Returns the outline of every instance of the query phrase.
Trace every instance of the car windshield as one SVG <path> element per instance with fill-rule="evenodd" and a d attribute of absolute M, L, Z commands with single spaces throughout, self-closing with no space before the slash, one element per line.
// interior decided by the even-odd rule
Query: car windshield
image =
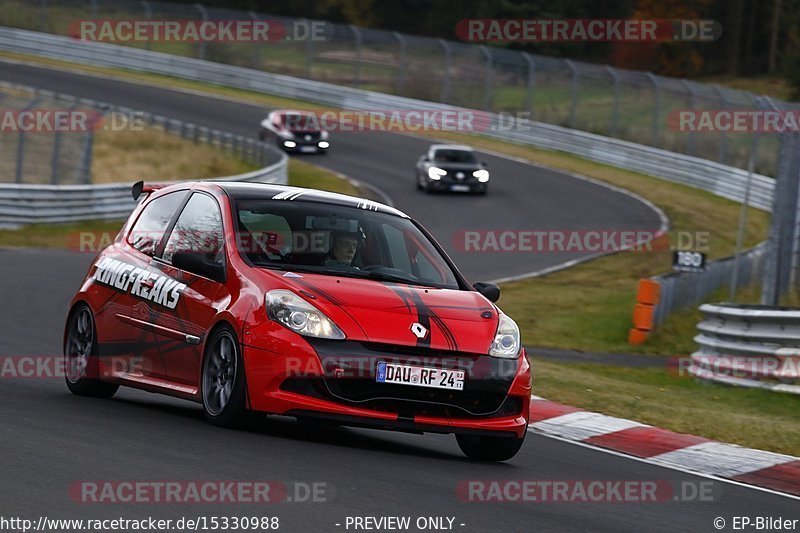
<path fill-rule="evenodd" d="M 475 163 L 476 159 L 474 153 L 468 150 L 452 149 L 439 149 L 435 151 L 434 160 L 435 162 L 446 163 Z"/>
<path fill-rule="evenodd" d="M 288 113 L 283 115 L 282 120 L 284 126 L 291 131 L 304 131 L 311 132 L 320 130 L 319 122 L 314 114 L 306 113 Z"/>
<path fill-rule="evenodd" d="M 298 201 L 259 199 L 239 199 L 234 205 L 239 251 L 253 265 L 290 271 L 307 272 L 365 278 L 401 283 L 455 289 L 459 288 L 456 276 L 451 267 L 425 235 L 408 219 L 393 215 L 349 207 Z"/>

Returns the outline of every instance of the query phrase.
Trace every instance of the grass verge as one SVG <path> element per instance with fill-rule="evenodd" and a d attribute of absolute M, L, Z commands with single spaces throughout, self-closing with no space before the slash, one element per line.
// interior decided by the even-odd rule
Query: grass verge
<path fill-rule="evenodd" d="M 146 128 L 140 131 L 129 130 L 121 131 L 100 131 L 96 134 L 93 148 L 92 175 L 92 183 L 115 183 L 145 179 L 164 181 L 172 181 L 182 179 L 200 179 L 240 174 L 256 170 L 256 166 L 248 164 L 219 148 L 202 143 L 197 144 L 154 128 Z"/>

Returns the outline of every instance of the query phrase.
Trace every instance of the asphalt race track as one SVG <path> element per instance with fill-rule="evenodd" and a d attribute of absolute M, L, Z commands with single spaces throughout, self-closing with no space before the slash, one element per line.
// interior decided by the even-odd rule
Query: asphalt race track
<path fill-rule="evenodd" d="M 109 402 L 70 395 L 61 379 L 16 379 L 0 381 L 0 450 L 3 460 L 0 515 L 28 518 L 172 518 L 206 516 L 279 516 L 282 531 L 344 531 L 347 516 L 412 516 L 453 516 L 456 531 L 714 531 L 713 519 L 745 515 L 793 518 L 799 505 L 796 500 L 737 485 L 710 480 L 531 434 L 521 452 L 507 464 L 480 464 L 464 460 L 452 437 L 325 428 L 272 417 L 242 431 L 221 430 L 205 423 L 200 406 L 160 396 L 123 389 Z M 414 190 L 411 167 L 427 143 L 404 136 L 355 133 L 333 137 L 333 153 L 311 161 L 376 185 L 390 195 L 397 206 L 418 218 L 451 250 L 451 234 L 461 228 L 657 229 L 659 218 L 644 205 L 612 191 L 553 172 L 486 155 L 496 180 L 487 197 L 427 196 Z M 59 355 L 65 309 L 93 257 L 66 251 L 0 251 L 0 355 Z M 456 486 L 464 480 L 653 480 L 713 484 L 713 501 L 637 503 L 475 503 L 459 501 Z M 296 501 L 294 483 L 324 483 L 324 501 L 271 504 L 79 504 L 68 492 L 75 483 L 93 480 L 201 481 L 206 480 L 272 480 L 285 483 Z M 105 100 L 243 134 L 253 134 L 260 115 L 251 106 L 23 66 L 2 64 L 0 78 Z M 452 254 L 471 279 L 505 277 L 552 266 L 572 257 L 553 254 Z"/>

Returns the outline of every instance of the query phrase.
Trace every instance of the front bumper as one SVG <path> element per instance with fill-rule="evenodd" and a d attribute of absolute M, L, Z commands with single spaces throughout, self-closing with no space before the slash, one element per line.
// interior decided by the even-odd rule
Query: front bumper
<path fill-rule="evenodd" d="M 296 145 L 292 147 L 284 145 L 282 140 L 281 142 L 281 146 L 284 151 L 291 153 L 322 153 L 327 152 L 330 148 L 330 141 L 307 142 L 295 141 Z M 328 143 L 320 147 L 320 142 Z"/>
<path fill-rule="evenodd" d="M 412 347 L 387 346 L 353 341 L 315 341 L 311 343 L 275 324 L 268 339 L 246 344 L 244 351 L 250 406 L 253 410 L 300 417 L 328 420 L 339 424 L 416 432 L 461 433 L 471 434 L 484 433 L 521 437 L 527 429 L 531 389 L 530 366 L 523 350 L 520 357 L 514 360 L 495 358 L 485 355 L 450 352 L 418 351 Z M 375 382 L 375 371 L 378 361 L 465 370 L 464 391 L 428 388 Z"/>
<path fill-rule="evenodd" d="M 472 192 L 486 192 L 488 188 L 488 182 L 480 182 L 476 179 L 472 178 L 462 180 L 452 179 L 447 175 L 439 180 L 434 180 L 427 177 L 426 181 L 428 189 L 434 191 Z"/>

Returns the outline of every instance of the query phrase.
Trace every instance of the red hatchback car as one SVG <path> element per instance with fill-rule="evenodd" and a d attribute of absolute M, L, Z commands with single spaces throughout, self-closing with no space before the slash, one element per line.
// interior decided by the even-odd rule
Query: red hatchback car
<path fill-rule="evenodd" d="M 493 303 L 500 297 L 498 287 L 480 282 L 471 287 L 429 233 L 403 212 L 372 201 L 314 190 L 261 184 L 222 182 L 186 183 L 163 187 L 134 184 L 134 199 L 146 193 L 115 240 L 95 259 L 70 307 L 64 337 L 68 389 L 77 394 L 109 398 L 122 385 L 201 402 L 208 420 L 217 425 L 236 426 L 250 412 L 284 415 L 344 425 L 415 432 L 453 433 L 466 456 L 483 460 L 507 460 L 521 448 L 528 424 L 531 387 L 530 368 L 516 324 Z"/>

